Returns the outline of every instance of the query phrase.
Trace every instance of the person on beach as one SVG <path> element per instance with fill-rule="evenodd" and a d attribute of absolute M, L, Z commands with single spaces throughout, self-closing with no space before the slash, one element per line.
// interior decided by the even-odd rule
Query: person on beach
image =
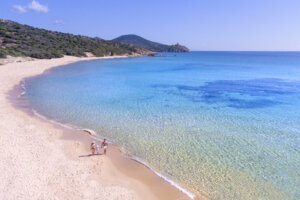
<path fill-rule="evenodd" d="M 95 153 L 96 149 L 96 145 L 94 141 L 91 143 L 91 148 L 90 146 L 93 156 Z"/>
<path fill-rule="evenodd" d="M 99 154 L 100 152 L 100 148 L 98 144 L 97 143 L 95 147 L 96 149 L 96 154 Z"/>
<path fill-rule="evenodd" d="M 108 146 L 108 144 L 106 140 L 107 139 L 104 139 L 101 145 L 101 149 L 103 146 L 104 150 L 104 155 L 106 155 L 106 151 Z"/>

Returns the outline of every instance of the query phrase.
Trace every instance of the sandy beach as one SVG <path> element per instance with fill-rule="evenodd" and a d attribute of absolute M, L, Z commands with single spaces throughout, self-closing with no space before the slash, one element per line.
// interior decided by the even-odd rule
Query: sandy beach
<path fill-rule="evenodd" d="M 157 176 L 150 170 L 140 164 L 122 156 L 116 147 L 110 147 L 107 156 L 85 156 L 90 154 L 89 148 L 90 136 L 80 131 L 65 130 L 37 117 L 32 116 L 22 110 L 14 107 L 8 97 L 10 91 L 26 77 L 34 76 L 42 73 L 50 68 L 67 64 L 78 61 L 97 59 L 93 57 L 89 58 L 82 58 L 67 56 L 61 58 L 46 60 L 30 60 L 7 63 L 0 66 L 0 157 L 1 155 L 0 164 L 0 199 L 123 199 L 189 199 L 184 194 Z"/>

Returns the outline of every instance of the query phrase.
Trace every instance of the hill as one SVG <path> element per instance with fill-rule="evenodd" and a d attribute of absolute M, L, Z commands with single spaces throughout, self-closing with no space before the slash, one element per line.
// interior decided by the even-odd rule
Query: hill
<path fill-rule="evenodd" d="M 96 56 L 119 55 L 148 54 L 153 53 L 143 49 L 134 47 L 134 46 L 117 42 L 103 40 L 103 39 L 65 33 L 36 28 L 26 25 L 21 24 L 8 20 L 0 19 L 0 57 L 6 57 L 6 55 L 17 56 L 27 56 L 35 58 L 51 58 L 62 57 L 63 55 L 82 56 L 86 56 L 86 52 L 90 52 Z"/>
<path fill-rule="evenodd" d="M 114 39 L 111 41 L 120 42 L 124 44 L 130 44 L 140 48 L 144 48 L 145 49 L 156 52 L 187 52 L 190 50 L 186 47 L 178 44 L 172 45 L 161 44 L 156 42 L 151 41 L 136 35 L 131 34 L 129 35 L 124 35 Z"/>

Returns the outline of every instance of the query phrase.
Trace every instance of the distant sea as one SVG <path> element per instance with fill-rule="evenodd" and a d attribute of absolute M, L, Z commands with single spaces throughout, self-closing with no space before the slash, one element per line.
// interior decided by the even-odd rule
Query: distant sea
<path fill-rule="evenodd" d="M 188 53 L 163 53 L 155 57 L 143 57 L 119 59 L 84 61 L 52 69 L 47 73 L 25 80 L 26 95 L 33 109 L 45 116 L 63 123 L 94 130 L 103 137 L 118 145 L 129 155 L 146 163 L 157 172 L 198 196 L 202 195 L 214 199 L 273 199 L 300 199 L 300 53 L 296 52 L 192 52 Z"/>

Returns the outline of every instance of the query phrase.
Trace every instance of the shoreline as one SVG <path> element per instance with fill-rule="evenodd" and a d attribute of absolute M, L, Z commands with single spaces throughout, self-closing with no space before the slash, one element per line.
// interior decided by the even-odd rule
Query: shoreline
<path fill-rule="evenodd" d="M 109 166 L 107 172 L 115 175 L 104 179 L 121 179 L 112 184 L 122 188 L 122 192 L 118 191 L 116 195 L 121 195 L 123 199 L 138 199 L 145 198 L 145 193 L 148 199 L 165 199 L 165 197 L 170 197 L 170 195 L 177 199 L 188 199 L 192 198 L 183 192 L 180 188 L 173 185 L 171 181 L 169 182 L 162 177 L 148 166 L 138 160 L 134 160 L 134 158 L 130 158 L 122 155 L 120 148 L 112 144 L 111 144 L 108 152 L 108 156 L 100 156 L 100 159 L 96 160 L 96 156 L 92 156 L 89 163 L 93 169 L 96 165 L 104 165 Z M 56 140 L 63 142 L 62 146 L 68 146 L 61 149 L 68 159 L 76 162 L 82 158 L 73 155 L 74 151 L 77 153 L 89 153 L 88 147 L 90 141 L 96 139 L 87 134 L 83 134 L 88 130 L 78 130 L 74 129 L 70 130 L 64 130 L 68 128 L 63 127 L 59 124 L 54 124 L 50 119 L 42 119 L 38 117 L 33 113 L 30 114 L 26 109 L 26 105 L 19 105 L 19 108 L 10 98 L 11 107 L 14 107 L 14 109 L 23 110 L 28 118 L 32 118 L 32 120 L 40 121 L 40 123 L 45 123 L 61 133 L 56 135 Z M 95 57 L 89 58 L 83 58 L 71 57 L 65 56 L 67 57 L 56 59 L 51 59 L 59 62 L 51 63 L 51 60 L 41 60 L 27 61 L 19 63 L 11 63 L 0 66 L 0 72 L 3 66 L 12 65 L 34 65 L 34 62 L 48 62 L 48 66 L 39 66 L 39 69 L 33 70 L 33 73 L 24 75 L 19 78 L 19 82 L 14 84 L 13 87 L 21 83 L 23 79 L 42 74 L 55 67 L 60 67 L 64 65 L 80 61 L 100 59 L 124 58 L 129 56 L 122 56 L 99 58 Z M 11 87 L 10 90 L 6 92 L 6 96 L 12 89 Z M 103 177 L 98 177 L 100 182 Z M 96 176 L 100 175 L 94 172 Z M 102 164 L 98 164 L 100 160 Z M 113 193 L 107 192 L 111 195 Z M 18 95 L 22 95 L 20 92 Z"/>

